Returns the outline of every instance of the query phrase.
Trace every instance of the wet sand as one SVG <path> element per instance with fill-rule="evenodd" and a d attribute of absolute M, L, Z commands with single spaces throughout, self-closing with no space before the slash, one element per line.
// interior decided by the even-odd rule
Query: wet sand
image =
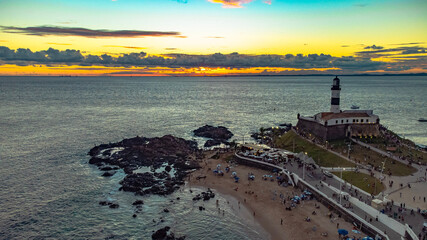
<path fill-rule="evenodd" d="M 215 190 L 220 193 L 232 196 L 238 202 L 228 204 L 242 204 L 252 213 L 251 217 L 261 225 L 273 240 L 280 239 L 334 239 L 338 238 L 337 229 L 337 224 L 339 224 L 339 228 L 343 228 L 349 231 L 349 236 L 364 237 L 365 235 L 352 233 L 351 231 L 354 226 L 333 214 L 332 220 L 328 215 L 330 212 L 327 208 L 315 200 L 307 200 L 303 201 L 290 211 L 285 210 L 285 206 L 290 206 L 290 201 L 288 197 L 301 194 L 301 191 L 290 186 L 286 187 L 278 186 L 277 182 L 267 181 L 261 179 L 264 174 L 271 174 L 271 172 L 264 170 L 243 165 L 229 164 L 224 160 L 233 153 L 227 153 L 222 155 L 220 159 L 215 159 L 205 158 L 202 164 L 202 168 L 192 173 L 189 178 L 189 186 L 207 187 Z M 212 170 L 216 168 L 217 164 L 221 164 L 223 170 L 227 166 L 231 167 L 231 171 L 223 176 L 217 176 L 213 174 Z M 231 175 L 233 171 L 237 172 L 238 177 L 240 177 L 239 183 L 235 183 Z M 256 176 L 254 181 L 248 180 L 247 176 L 250 171 Z M 280 197 L 282 195 L 286 200 L 285 205 Z M 197 179 L 198 176 L 206 176 L 206 178 Z M 310 218 L 310 222 L 305 221 L 306 216 Z M 316 211 L 317 215 L 312 215 L 312 211 Z M 327 237 L 321 235 L 327 232 Z M 315 208 L 315 204 L 319 206 L 319 208 Z M 207 156 L 213 155 L 208 153 Z M 221 202 L 218 207 L 220 208 Z"/>

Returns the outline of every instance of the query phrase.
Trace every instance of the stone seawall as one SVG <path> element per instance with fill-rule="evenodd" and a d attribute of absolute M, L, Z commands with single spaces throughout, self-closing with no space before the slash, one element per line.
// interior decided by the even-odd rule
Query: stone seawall
<path fill-rule="evenodd" d="M 311 133 L 324 140 L 330 140 L 341 139 L 346 137 L 346 132 L 348 125 L 346 125 L 324 126 L 316 122 L 307 120 L 300 118 L 296 126 L 298 131 L 306 131 Z"/>
<path fill-rule="evenodd" d="M 298 131 L 305 131 L 311 133 L 320 138 L 324 140 L 330 140 L 341 139 L 346 138 L 348 134 L 353 137 L 366 136 L 379 136 L 379 124 L 346 124 L 330 126 L 324 126 L 317 122 L 304 119 L 300 118 L 296 126 Z"/>

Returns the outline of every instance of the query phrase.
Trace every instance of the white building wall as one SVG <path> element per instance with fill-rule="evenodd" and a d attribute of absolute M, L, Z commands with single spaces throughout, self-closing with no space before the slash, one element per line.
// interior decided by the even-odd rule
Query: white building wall
<path fill-rule="evenodd" d="M 372 124 L 376 123 L 377 119 L 377 117 L 376 117 L 370 116 L 372 117 L 366 117 L 348 118 L 343 118 L 331 119 L 327 121 L 327 125 L 330 126 L 345 124 Z M 324 125 L 324 120 L 323 123 Z M 353 121 L 354 119 L 354 123 Z M 363 123 L 362 121 L 363 119 Z"/>

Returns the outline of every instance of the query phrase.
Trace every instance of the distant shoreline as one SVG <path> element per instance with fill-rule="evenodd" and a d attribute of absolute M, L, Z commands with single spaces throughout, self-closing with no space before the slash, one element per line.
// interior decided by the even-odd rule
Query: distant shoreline
<path fill-rule="evenodd" d="M 220 75 L 212 76 L 208 75 L 204 76 L 200 75 L 196 76 L 181 75 L 173 76 L 146 76 L 140 75 L 134 76 L 112 75 L 106 75 L 90 76 L 80 75 L 82 76 L 76 75 L 24 75 L 0 75 L 0 77 L 64 77 L 68 78 L 85 77 L 130 77 L 128 78 L 135 77 L 303 77 L 308 76 L 306 77 L 313 76 L 333 76 L 337 75 L 342 76 L 369 76 L 367 77 L 374 76 L 374 77 L 381 76 L 427 76 L 427 73 L 416 73 L 410 74 L 412 73 L 402 74 L 340 74 L 335 74 L 282 74 L 278 75 L 270 74 L 255 74 L 247 75 L 243 74 L 235 75 Z"/>

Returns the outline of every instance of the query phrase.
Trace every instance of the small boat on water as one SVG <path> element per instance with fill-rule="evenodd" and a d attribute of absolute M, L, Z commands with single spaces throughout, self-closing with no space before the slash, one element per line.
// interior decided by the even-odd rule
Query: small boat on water
<path fill-rule="evenodd" d="M 359 109 L 360 107 L 356 105 L 352 105 L 351 108 L 352 109 Z"/>
<path fill-rule="evenodd" d="M 427 122 L 427 119 L 423 118 L 419 118 L 418 121 L 421 122 Z"/>

